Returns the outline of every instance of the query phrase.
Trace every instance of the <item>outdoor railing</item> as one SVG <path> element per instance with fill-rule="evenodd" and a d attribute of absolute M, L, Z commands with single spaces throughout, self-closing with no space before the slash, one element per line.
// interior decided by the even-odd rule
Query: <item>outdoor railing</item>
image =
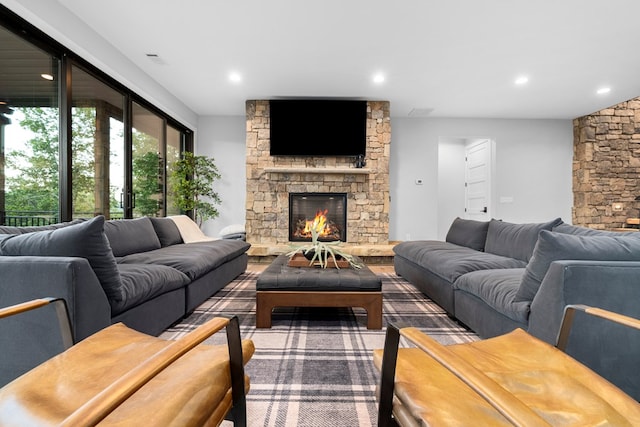
<path fill-rule="evenodd" d="M 44 226 L 58 223 L 60 222 L 58 213 L 53 211 L 0 211 L 0 225 L 5 226 L 27 227 Z M 75 212 L 73 216 L 76 218 L 90 218 L 94 216 L 94 212 Z M 109 213 L 109 219 L 123 219 L 124 217 L 123 212 L 119 211 Z"/>

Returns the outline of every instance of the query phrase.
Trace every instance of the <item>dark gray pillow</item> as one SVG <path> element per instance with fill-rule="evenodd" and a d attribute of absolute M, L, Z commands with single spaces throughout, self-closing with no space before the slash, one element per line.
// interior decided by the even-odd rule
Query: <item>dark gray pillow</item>
<path fill-rule="evenodd" d="M 162 217 L 164 218 L 149 217 L 157 235 L 159 239 L 161 246 L 164 247 L 183 243 L 183 241 L 178 228 L 175 222 L 170 218 Z"/>
<path fill-rule="evenodd" d="M 532 301 L 537 292 L 546 273 L 552 262 L 556 260 L 590 260 L 613 261 L 640 261 L 640 235 L 627 235 L 613 236 L 599 235 L 589 236 L 575 235 L 553 232 L 543 230 L 540 234 L 531 259 L 527 266 L 521 283 L 515 297 L 514 301 Z"/>
<path fill-rule="evenodd" d="M 148 217 L 134 219 L 112 220 L 106 222 L 104 229 L 106 235 L 109 240 L 114 256 L 120 257 L 135 253 L 145 252 L 161 248 L 160 242 L 152 224 Z"/>
<path fill-rule="evenodd" d="M 41 231 L 52 230 L 67 227 L 85 221 L 85 219 L 76 219 L 72 221 L 42 226 L 19 227 L 15 226 L 0 226 L 0 234 L 22 234 Z"/>
<path fill-rule="evenodd" d="M 450 243 L 471 248 L 480 251 L 484 250 L 489 223 L 488 221 L 481 221 L 462 219 L 458 217 L 453 222 L 446 236 L 445 240 Z"/>
<path fill-rule="evenodd" d="M 637 231 L 620 232 L 594 229 L 562 223 L 554 227 L 551 231 L 566 234 L 589 236 L 603 235 L 608 236 L 614 236 L 627 235 L 637 233 Z"/>
<path fill-rule="evenodd" d="M 105 221 L 104 216 L 98 216 L 90 220 L 74 225 L 53 230 L 15 235 L 0 235 L 0 256 L 44 256 L 77 257 L 86 258 L 89 262 L 109 299 L 122 300 L 121 279 L 117 267 L 115 259 L 103 230 Z"/>
<path fill-rule="evenodd" d="M 560 218 L 556 219 L 545 223 L 528 223 L 516 224 L 493 219 L 489 223 L 485 247 L 485 251 L 494 254 L 513 258 L 528 262 L 530 259 L 537 241 L 540 230 L 550 230 L 555 226 L 562 222 Z"/>

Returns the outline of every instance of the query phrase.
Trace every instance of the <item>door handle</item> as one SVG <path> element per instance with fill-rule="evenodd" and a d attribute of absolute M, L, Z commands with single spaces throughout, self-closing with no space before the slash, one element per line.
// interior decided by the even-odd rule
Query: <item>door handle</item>
<path fill-rule="evenodd" d="M 483 213 L 487 213 L 488 211 L 487 207 L 485 206 L 482 211 Z"/>

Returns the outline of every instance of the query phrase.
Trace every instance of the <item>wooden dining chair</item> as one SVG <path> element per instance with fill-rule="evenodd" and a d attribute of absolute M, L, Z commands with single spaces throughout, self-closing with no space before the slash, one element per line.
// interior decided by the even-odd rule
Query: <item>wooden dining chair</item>
<path fill-rule="evenodd" d="M 640 404 L 615 386 L 565 353 L 575 313 L 580 312 L 640 330 L 639 320 L 600 309 L 578 305 L 566 306 L 563 323 L 555 347 L 518 329 L 504 335 L 470 343 L 443 346 L 414 327 L 398 328 L 392 325 L 388 326 L 384 350 L 374 350 L 374 363 L 381 373 L 379 391 L 379 427 L 394 426 L 499 426 L 503 425 L 530 426 L 592 426 L 597 425 L 640 426 Z M 404 337 L 416 347 L 398 348 L 400 337 Z M 628 375 L 639 375 L 636 371 Z"/>
<path fill-rule="evenodd" d="M 232 420 L 235 426 L 246 426 L 246 408 L 245 395 L 249 388 L 249 379 L 244 372 L 244 366 L 255 352 L 252 340 L 241 340 L 237 318 L 214 318 L 173 342 L 137 332 L 120 323 L 112 325 L 73 345 L 70 341 L 71 334 L 65 302 L 59 299 L 44 298 L 0 309 L 0 319 L 52 304 L 57 306 L 58 317 L 69 347 L 63 352 L 27 372 L 0 389 L 0 425 L 75 426 L 109 425 L 128 426 L 218 426 L 226 419 Z M 227 345 L 201 345 L 208 337 L 225 328 Z"/>

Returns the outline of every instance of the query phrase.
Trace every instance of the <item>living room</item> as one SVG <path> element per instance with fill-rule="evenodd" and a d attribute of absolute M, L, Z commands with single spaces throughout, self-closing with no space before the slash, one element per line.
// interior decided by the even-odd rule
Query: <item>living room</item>
<path fill-rule="evenodd" d="M 431 99 L 412 105 L 399 105 L 389 98 L 392 117 L 392 140 L 390 162 L 390 189 L 393 199 L 390 208 L 390 240 L 406 240 L 407 236 L 414 238 L 443 238 L 452 217 L 440 218 L 439 209 L 446 209 L 435 201 L 451 190 L 438 187 L 439 156 L 438 149 L 441 139 L 482 137 L 494 140 L 496 145 L 494 208 L 490 216 L 519 221 L 543 220 L 555 216 L 571 219 L 573 138 L 572 119 L 637 96 L 633 89 L 627 91 L 628 96 L 617 92 L 603 99 L 585 91 L 582 105 L 571 115 L 564 113 L 561 119 L 549 111 L 558 105 L 557 92 L 548 100 L 547 107 L 539 107 L 535 113 L 516 113 L 510 110 L 527 102 L 520 98 L 524 88 L 511 87 L 508 101 L 501 112 L 482 111 L 445 114 L 436 110 L 425 116 L 409 117 L 411 110 L 430 106 Z M 208 234 L 217 235 L 219 230 L 230 224 L 242 223 L 245 217 L 245 121 L 244 100 L 257 97 L 240 99 L 232 113 L 196 114 L 161 85 L 150 79 L 128 59 L 72 14 L 46 4 L 30 7 L 17 3 L 13 6 L 33 22 L 39 22 L 61 41 L 74 51 L 86 53 L 86 58 L 121 76 L 142 94 L 158 101 L 163 109 L 196 131 L 196 153 L 216 157 L 222 176 L 220 194 L 225 206 L 217 220 L 203 225 Z M 518 71 L 514 70 L 505 75 L 501 85 L 511 85 Z M 370 88 L 370 99 L 379 99 L 381 88 Z M 473 101 L 480 104 L 495 95 L 485 94 Z M 309 96 L 319 96 L 323 89 L 314 89 Z M 275 96 L 286 96 L 290 91 L 284 90 Z M 464 103 L 447 100 L 448 104 L 459 105 Z M 46 14 L 46 20 L 37 16 Z M 420 178 L 422 185 L 414 184 Z M 538 89 L 528 88 L 529 93 Z"/>
<path fill-rule="evenodd" d="M 471 141 L 488 140 L 493 150 L 489 202 L 482 220 L 497 218 L 514 223 L 542 223 L 560 217 L 567 223 L 603 229 L 626 227 L 625 219 L 637 216 L 636 144 L 640 86 L 635 76 L 640 65 L 628 52 L 633 50 L 633 3 L 626 1 L 604 7 L 597 2 L 507 6 L 495 0 L 488 5 L 412 5 L 396 8 L 383 3 L 327 4 L 273 11 L 270 6 L 256 4 L 209 10 L 190 25 L 191 6 L 136 4 L 117 1 L 102 7 L 76 0 L 35 1 L 1 0 L 3 5 L 102 71 L 193 134 L 194 153 L 215 158 L 222 178 L 217 183 L 221 201 L 219 218 L 203 223 L 202 232 L 217 237 L 226 226 L 249 224 L 248 194 L 257 192 L 250 181 L 254 158 L 248 158 L 249 103 L 278 99 L 356 99 L 389 104 L 388 202 L 388 242 L 445 239 L 455 217 L 465 218 L 464 149 Z M 277 16 L 293 26 L 266 34 L 254 28 L 271 28 Z M 283 68 L 271 75 L 259 65 L 280 61 Z M 184 35 L 158 28 L 185 22 Z M 624 116 L 626 131 L 603 125 Z M 370 81 L 375 72 L 384 72 L 379 83 Z M 362 65 L 355 66 L 350 58 L 362 55 Z M 245 56 L 257 56 L 256 62 L 243 62 Z M 228 72 L 238 70 L 233 81 L 228 81 Z M 144 8 L 167 9 L 163 15 Z M 324 118 L 309 125 L 326 126 Z M 413 68 L 413 74 L 403 74 L 403 68 Z M 607 52 L 598 61 L 594 52 Z M 600 154 L 587 153 L 586 144 Z M 148 21 L 168 24 L 144 26 Z M 514 82 L 526 74 L 528 82 Z M 294 61 L 300 68 L 285 69 Z M 364 50 L 358 43 L 376 46 Z M 624 133 L 624 146 L 616 137 Z M 218 39 L 230 47 L 217 46 Z M 299 30 L 297 37 L 286 33 Z"/>

